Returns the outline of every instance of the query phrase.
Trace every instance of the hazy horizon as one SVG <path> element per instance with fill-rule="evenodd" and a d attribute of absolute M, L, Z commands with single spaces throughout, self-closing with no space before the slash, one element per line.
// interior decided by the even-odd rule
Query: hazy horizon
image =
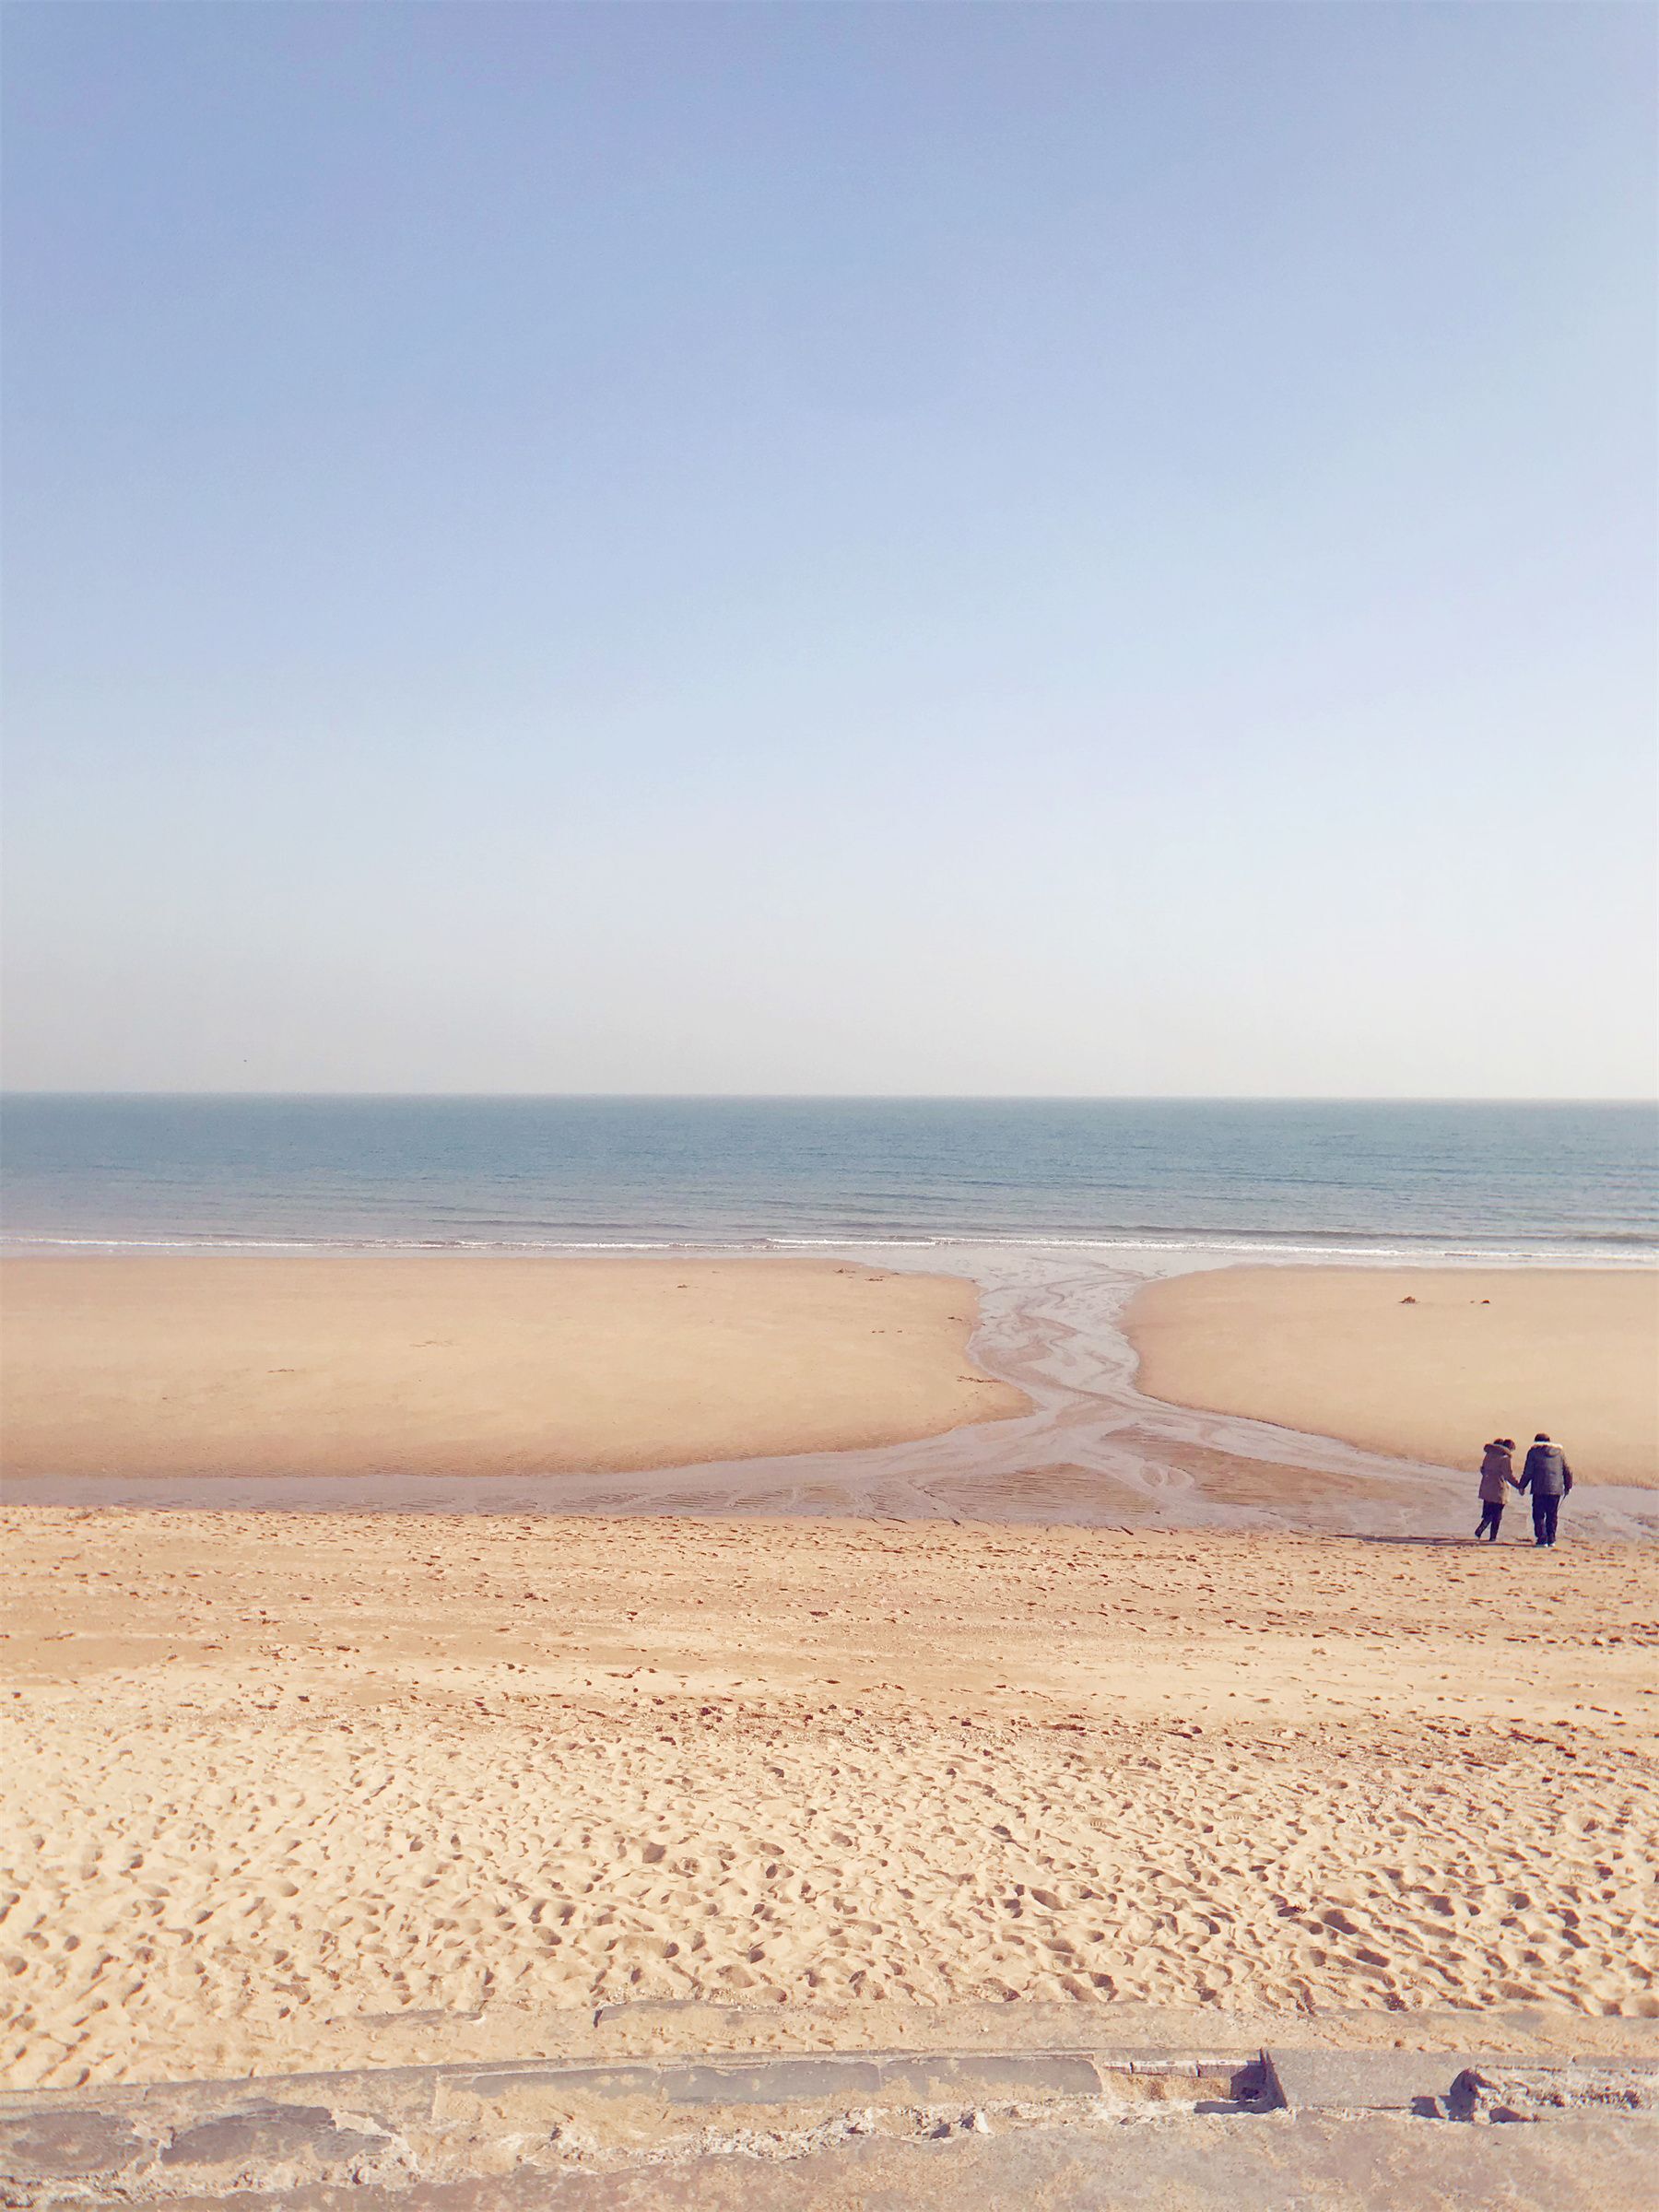
<path fill-rule="evenodd" d="M 628 1101 L 744 1103 L 1084 1103 L 1323 1105 L 1618 1106 L 1659 1108 L 1659 1096 L 1645 1094 L 1496 1096 L 1439 1094 L 1152 1092 L 711 1091 L 448 1089 L 444 1090 L 166 1088 L 120 1089 L 0 1085 L 0 1100 L 39 1098 L 412 1101 L 428 1100 Z"/>
<path fill-rule="evenodd" d="M 14 8 L 6 77 L 6 1082 L 19 1094 L 1645 1100 L 1659 1087 L 1655 18 L 1633 8 L 1233 6 L 192 7 Z"/>

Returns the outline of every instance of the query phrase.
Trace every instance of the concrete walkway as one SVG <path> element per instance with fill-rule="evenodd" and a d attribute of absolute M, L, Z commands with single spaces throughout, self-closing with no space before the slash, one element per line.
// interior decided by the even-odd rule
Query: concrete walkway
<path fill-rule="evenodd" d="M 16 2208 L 137 2205 L 175 2212 L 229 2205 L 300 2212 L 511 2212 L 706 2207 L 708 2212 L 919 2212 L 976 2206 L 1184 2212 L 1415 2212 L 1416 2207 L 1552 2206 L 1554 2212 L 1651 2212 L 1659 2202 L 1659 2059 L 1228 2047 L 1206 2052 L 993 2049 L 824 2052 L 408 2068 L 249 2081 L 0 2095 L 0 2202 Z"/>

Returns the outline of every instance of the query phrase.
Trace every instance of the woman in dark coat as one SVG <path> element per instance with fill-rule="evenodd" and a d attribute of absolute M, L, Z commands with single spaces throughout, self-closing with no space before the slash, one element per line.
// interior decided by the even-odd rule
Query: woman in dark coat
<path fill-rule="evenodd" d="M 1482 1505 L 1482 1515 L 1476 1533 L 1477 1541 L 1485 1536 L 1488 1541 L 1497 1542 L 1508 1490 L 1520 1487 L 1512 1472 L 1513 1440 L 1496 1440 L 1485 1445 L 1480 1475 L 1478 1496 Z"/>

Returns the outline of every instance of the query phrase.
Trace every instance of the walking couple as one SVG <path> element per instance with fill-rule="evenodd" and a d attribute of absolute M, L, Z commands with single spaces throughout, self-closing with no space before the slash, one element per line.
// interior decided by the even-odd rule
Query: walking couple
<path fill-rule="evenodd" d="M 1545 1432 L 1538 1432 L 1527 1454 L 1521 1477 L 1512 1475 L 1513 1439 L 1498 1439 L 1485 1445 L 1478 1492 L 1483 1512 L 1475 1537 L 1497 1542 L 1508 1489 L 1530 1493 L 1535 1543 L 1538 1547 L 1552 1547 L 1556 1541 L 1558 1517 L 1562 1497 L 1573 1488 L 1573 1476 L 1562 1452 Z"/>

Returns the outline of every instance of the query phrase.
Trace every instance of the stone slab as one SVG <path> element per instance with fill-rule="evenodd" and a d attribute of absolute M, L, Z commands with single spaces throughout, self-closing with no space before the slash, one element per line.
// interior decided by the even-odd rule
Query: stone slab
<path fill-rule="evenodd" d="M 1286 2050 L 1275 2047 L 1265 2053 L 1270 2083 L 1280 2103 L 1293 2112 L 1320 2111 L 1341 2112 L 1413 2112 L 1447 2091 L 1451 2077 L 1444 2054 L 1401 2052 L 1341 2053 L 1320 2050 Z"/>
<path fill-rule="evenodd" d="M 119 2115 L 96 2110 L 57 2110 L 0 2121 L 0 2181 L 35 2182 L 50 2175 L 68 2182 L 112 2174 L 136 2162 L 146 2150 L 146 2143 Z"/>
<path fill-rule="evenodd" d="M 383 2141 L 383 2132 L 370 2133 L 340 2124 L 328 2107 L 294 2105 L 266 2099 L 174 2133 L 158 2153 L 161 2167 L 231 2165 L 242 2169 L 301 2160 L 324 2168 L 376 2154 Z"/>
<path fill-rule="evenodd" d="M 1659 2061 L 1634 2059 L 1617 2062 L 1470 2057 L 1448 2077 L 1446 2054 L 1406 2052 L 1337 2052 L 1327 2050 L 1288 2050 L 1277 2046 L 1264 2053 L 1269 2088 L 1282 2105 L 1294 2112 L 1320 2111 L 1358 2114 L 1392 2112 L 1427 2116 L 1465 2117 L 1479 2100 L 1457 2087 L 1486 2079 L 1530 2083 L 1538 2089 L 1542 2105 L 1549 2089 L 1563 2110 L 1582 2103 L 1601 2104 L 1609 2116 L 1618 2108 L 1614 2099 L 1583 2095 L 1593 2084 L 1618 2076 L 1630 2084 L 1659 2084 Z M 1639 2109 L 1644 2099 L 1639 2094 L 1628 2100 L 1628 2110 Z M 1655 2189 L 1655 2212 L 1659 2212 L 1659 2188 Z"/>
<path fill-rule="evenodd" d="M 1112 2072 L 1134 2076 L 1135 2061 L 1063 2052 L 967 2053 L 883 2053 L 671 2062 L 627 2066 L 587 2065 L 456 2070 L 445 2074 L 442 2086 L 448 2101 L 459 2094 L 497 2100 L 531 2092 L 544 2101 L 644 2101 L 664 2107 L 857 2105 L 895 2098 L 927 2103 L 956 2099 L 1099 2097 Z M 1190 2063 L 1179 2071 L 1194 2077 L 1198 2068 Z M 1225 2069 L 1240 2062 L 1220 2060 L 1216 2066 Z M 1154 2070 L 1171 2072 L 1167 2060 Z"/>

